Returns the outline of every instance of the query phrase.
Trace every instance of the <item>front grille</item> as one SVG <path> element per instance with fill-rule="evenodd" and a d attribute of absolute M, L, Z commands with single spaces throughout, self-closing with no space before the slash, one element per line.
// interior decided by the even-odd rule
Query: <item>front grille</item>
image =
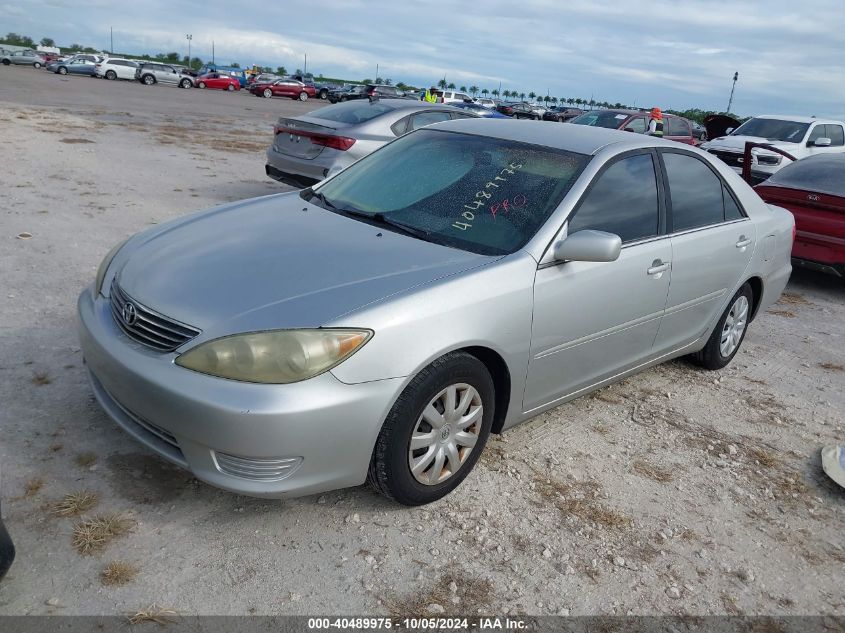
<path fill-rule="evenodd" d="M 220 452 L 215 452 L 218 469 L 223 473 L 242 478 L 259 481 L 278 481 L 284 479 L 294 472 L 302 461 L 302 457 L 284 458 L 252 458 L 236 456 Z"/>
<path fill-rule="evenodd" d="M 715 155 L 724 162 L 730 166 L 735 167 L 742 167 L 743 163 L 742 159 L 744 154 L 733 152 L 709 149 L 708 152 Z"/>
<path fill-rule="evenodd" d="M 175 437 L 168 431 L 140 417 L 126 408 L 115 399 L 114 402 L 120 408 L 122 412 L 136 424 L 148 432 L 174 447 L 179 449 L 178 443 Z"/>
<path fill-rule="evenodd" d="M 200 330 L 166 317 L 142 305 L 127 295 L 119 286 L 116 279 L 111 283 L 110 302 L 113 316 L 116 322 L 127 336 L 147 346 L 160 351 L 172 351 L 198 335 Z"/>

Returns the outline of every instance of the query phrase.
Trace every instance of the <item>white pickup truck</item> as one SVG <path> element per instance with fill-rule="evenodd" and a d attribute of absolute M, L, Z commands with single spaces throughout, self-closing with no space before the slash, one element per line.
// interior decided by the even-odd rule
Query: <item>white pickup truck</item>
<path fill-rule="evenodd" d="M 738 172 L 742 172 L 744 151 L 746 141 L 769 144 L 790 154 L 798 159 L 821 153 L 845 152 L 845 123 L 840 121 L 794 116 L 770 115 L 760 115 L 750 119 L 724 136 L 718 137 L 702 144 L 701 148 L 717 156 Z M 754 148 L 752 153 L 751 176 L 753 185 L 766 179 L 790 161 L 777 153 L 767 151 L 763 148 Z"/>

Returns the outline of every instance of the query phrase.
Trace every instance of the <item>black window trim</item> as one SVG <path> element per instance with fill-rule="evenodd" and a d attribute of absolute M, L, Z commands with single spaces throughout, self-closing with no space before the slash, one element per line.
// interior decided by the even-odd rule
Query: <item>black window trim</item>
<path fill-rule="evenodd" d="M 718 171 L 706 160 L 694 153 L 683 149 L 684 148 L 661 148 L 656 150 L 663 182 L 664 202 L 666 213 L 666 231 L 669 236 L 679 235 L 749 220 L 748 214 L 733 190 Z M 740 219 L 724 220 L 724 197 L 723 200 L 723 218 L 721 222 L 691 228 L 678 231 L 674 231 L 671 199 L 671 192 L 668 181 L 668 173 L 663 158 L 663 153 L 674 153 L 689 156 L 704 164 L 718 179 L 724 191 L 728 192 L 742 215 Z"/>
<path fill-rule="evenodd" d="M 667 215 L 665 189 L 662 166 L 655 148 L 640 148 L 619 153 L 605 162 L 594 175 L 589 184 L 573 206 L 572 210 L 563 221 L 546 247 L 542 252 L 538 269 L 564 264 L 566 260 L 553 260 L 544 262 L 544 260 L 560 235 L 563 227 L 567 226 L 567 237 L 570 222 L 593 189 L 596 183 L 610 167 L 623 160 L 634 156 L 647 154 L 651 156 L 655 173 L 658 203 L 658 227 L 656 235 L 641 238 L 622 243 L 623 249 L 668 238 L 666 227 Z"/>

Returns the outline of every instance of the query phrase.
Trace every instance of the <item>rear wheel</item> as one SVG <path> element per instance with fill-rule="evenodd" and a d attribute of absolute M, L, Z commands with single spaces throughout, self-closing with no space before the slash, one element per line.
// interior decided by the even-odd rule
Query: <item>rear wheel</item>
<path fill-rule="evenodd" d="M 2 64 L 8 66 L 11 64 L 10 60 L 6 59 L 4 59 L 3 61 L 2 59 Z"/>
<path fill-rule="evenodd" d="M 263 95 L 266 98 L 271 98 L 273 95 L 272 90 L 268 88 L 264 90 Z"/>
<path fill-rule="evenodd" d="M 35 69 L 39 69 L 43 66 L 42 65 L 40 62 L 35 62 L 34 61 L 33 66 Z"/>
<path fill-rule="evenodd" d="M 152 85 L 156 83 L 156 80 L 154 76 L 148 74 L 143 77 L 142 80 L 145 85 Z"/>
<path fill-rule="evenodd" d="M 306 101 L 308 98 L 308 94 L 304 91 L 300 93 L 298 97 L 300 101 Z"/>
<path fill-rule="evenodd" d="M 115 71 L 111 70 L 108 70 L 105 75 L 105 78 L 109 80 L 116 80 L 117 76 Z"/>
<path fill-rule="evenodd" d="M 414 506 L 432 502 L 445 496 L 460 484 L 476 463 L 489 435 L 494 413 L 495 392 L 492 378 L 483 363 L 465 352 L 452 352 L 438 359 L 415 376 L 399 397 L 388 415 L 376 442 L 367 479 L 379 492 L 404 505 Z"/>
<path fill-rule="evenodd" d="M 190 88 L 192 84 L 190 80 L 186 79 L 182 79 L 179 84 L 181 88 L 186 89 Z"/>
<path fill-rule="evenodd" d="M 59 67 L 57 72 L 61 75 L 66 75 L 68 72 L 67 68 L 62 66 L 63 67 Z"/>
<path fill-rule="evenodd" d="M 744 338 L 751 315 L 751 309 L 753 301 L 753 292 L 750 285 L 746 283 L 736 293 L 718 322 L 704 348 L 692 356 L 692 360 L 706 369 L 715 370 L 723 368 L 731 361 L 738 351 Z"/>
<path fill-rule="evenodd" d="M 235 90 L 235 88 L 233 84 L 229 84 L 227 88 L 228 91 L 231 92 Z"/>
<path fill-rule="evenodd" d="M 325 101 L 328 97 L 328 90 L 326 89 L 322 89 L 319 93 L 319 98 Z"/>
<path fill-rule="evenodd" d="M 343 102 L 347 101 L 347 97 L 343 96 L 341 98 L 340 96 L 340 101 Z"/>
<path fill-rule="evenodd" d="M 205 82 L 199 82 L 198 87 L 201 89 L 205 89 L 206 87 L 206 86 Z"/>

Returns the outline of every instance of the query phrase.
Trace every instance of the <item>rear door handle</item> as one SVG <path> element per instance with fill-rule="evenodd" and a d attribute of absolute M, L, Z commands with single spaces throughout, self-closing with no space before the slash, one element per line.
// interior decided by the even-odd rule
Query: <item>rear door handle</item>
<path fill-rule="evenodd" d="M 741 235 L 735 246 L 740 249 L 744 248 L 748 246 L 752 243 L 751 239 L 747 238 L 743 235 Z"/>
<path fill-rule="evenodd" d="M 652 263 L 652 266 L 647 269 L 647 275 L 655 275 L 659 277 L 663 272 L 667 271 L 670 267 L 670 262 L 663 263 L 659 258 Z"/>

